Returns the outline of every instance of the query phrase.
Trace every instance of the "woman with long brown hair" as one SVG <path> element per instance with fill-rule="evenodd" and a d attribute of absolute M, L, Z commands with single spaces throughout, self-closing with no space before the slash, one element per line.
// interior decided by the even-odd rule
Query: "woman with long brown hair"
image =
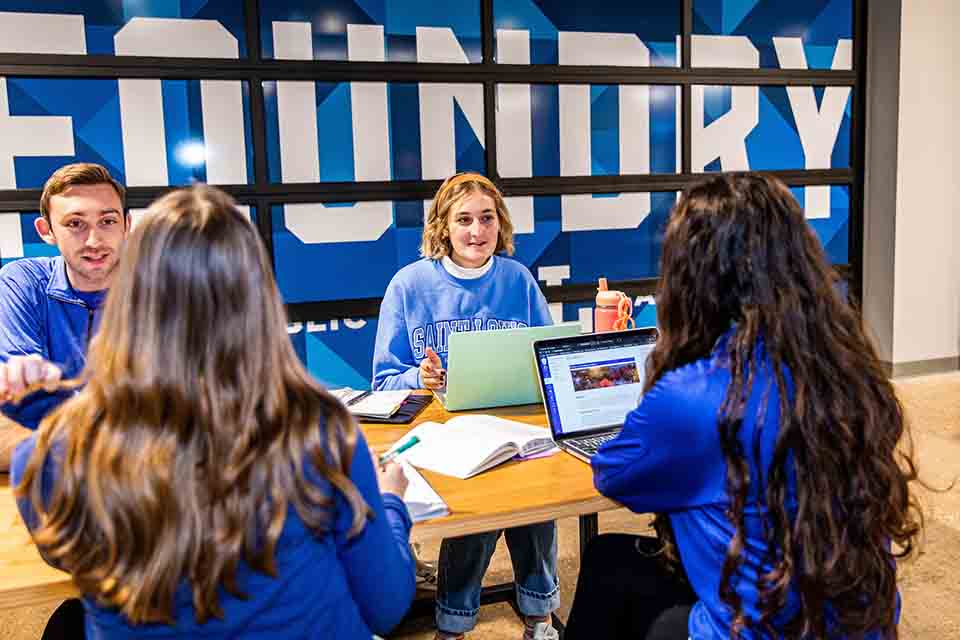
<path fill-rule="evenodd" d="M 592 461 L 597 489 L 637 512 L 657 512 L 658 539 L 615 535 L 595 538 L 584 559 L 566 637 L 693 638 L 896 638 L 899 607 L 896 560 L 912 550 L 923 524 L 908 486 L 917 476 L 901 406 L 857 314 L 843 298 L 820 245 L 790 191 L 774 177 L 734 173 L 705 180 L 686 191 L 670 217 L 664 240 L 657 304 L 660 337 L 648 361 L 644 394 L 638 407 L 628 415 L 621 436 L 602 447 Z"/>
<path fill-rule="evenodd" d="M 12 467 L 19 505 L 45 559 L 69 573 L 83 596 L 88 634 L 98 638 L 147 637 L 363 638 L 389 630 L 405 613 L 414 590 L 413 563 L 408 551 L 410 519 L 400 498 L 407 483 L 399 466 L 379 469 L 348 412 L 312 379 L 299 362 L 287 335 L 285 315 L 259 235 L 227 195 L 211 187 L 199 186 L 170 193 L 153 204 L 128 241 L 82 376 L 86 387 L 43 422 L 40 431 L 17 450 Z"/>

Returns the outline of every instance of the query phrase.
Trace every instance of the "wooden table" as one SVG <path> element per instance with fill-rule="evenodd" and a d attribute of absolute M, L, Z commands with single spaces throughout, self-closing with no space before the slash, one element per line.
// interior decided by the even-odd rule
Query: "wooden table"
<path fill-rule="evenodd" d="M 447 504 L 452 515 L 416 524 L 410 537 L 417 541 L 470 534 L 573 516 L 587 516 L 602 511 L 619 508 L 618 504 L 600 495 L 594 488 L 590 466 L 564 453 L 558 453 L 549 457 L 519 462 L 508 462 L 467 480 L 462 480 L 424 470 L 420 472 Z M 417 424 L 428 421 L 444 422 L 458 414 L 445 411 L 436 399 L 409 425 L 362 424 L 362 429 L 375 453 L 382 453 Z M 525 405 L 478 411 L 547 428 L 542 405 Z"/>
<path fill-rule="evenodd" d="M 559 453 L 549 457 L 521 462 L 509 462 L 468 480 L 460 480 L 426 471 L 422 474 L 447 503 L 451 512 L 449 516 L 417 524 L 412 531 L 414 541 L 467 534 L 573 516 L 580 516 L 581 545 L 596 532 L 596 512 L 619 508 L 616 503 L 599 495 L 593 487 L 591 471 L 588 465 L 565 454 Z M 0 474 L 0 609 L 56 603 L 78 594 L 68 575 L 48 566 L 36 551 L 18 514 L 6 474 Z M 413 424 L 404 425 L 362 424 L 362 428 L 372 448 L 380 454 L 412 428 Z M 488 410 L 484 412 L 540 426 L 545 424 L 544 412 L 540 404 Z M 413 422 L 444 421 L 453 416 L 435 401 Z"/>
<path fill-rule="evenodd" d="M 463 535 L 575 516 L 579 516 L 580 551 L 582 555 L 585 545 L 598 531 L 597 512 L 620 508 L 619 504 L 601 495 L 594 489 L 591 466 L 560 451 L 552 456 L 520 462 L 510 461 L 464 481 L 425 470 L 419 471 L 447 504 L 451 515 L 416 524 L 411 531 L 412 541 Z M 436 399 L 409 425 L 362 424 L 362 429 L 372 449 L 380 455 L 416 425 L 426 421 L 445 422 L 458 414 L 447 412 Z M 546 428 L 546 419 L 543 406 L 539 404 L 480 410 L 470 413 L 485 413 Z M 509 602 L 516 609 L 514 584 L 510 582 L 482 588 L 480 606 L 500 602 Z M 407 618 L 427 617 L 433 614 L 434 600 L 417 598 L 412 604 Z M 554 613 L 553 625 L 563 636 L 564 626 Z"/>
<path fill-rule="evenodd" d="M 77 591 L 68 575 L 47 565 L 40 556 L 30 538 L 17 510 L 7 474 L 0 474 L 0 610 L 58 603 L 67 598 L 76 596 Z"/>

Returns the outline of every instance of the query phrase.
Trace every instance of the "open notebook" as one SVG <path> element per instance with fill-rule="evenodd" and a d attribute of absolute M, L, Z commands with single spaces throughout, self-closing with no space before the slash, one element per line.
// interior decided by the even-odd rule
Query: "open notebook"
<path fill-rule="evenodd" d="M 548 429 L 484 414 L 459 415 L 444 423 L 428 422 L 418 425 L 396 443 L 394 448 L 416 434 L 421 441 L 397 457 L 415 466 L 462 479 L 468 478 L 497 465 L 515 456 L 525 457 L 536 455 L 554 446 Z"/>
<path fill-rule="evenodd" d="M 417 470 L 408 463 L 401 461 L 402 466 L 409 483 L 403 497 L 405 503 L 412 520 L 415 523 L 449 514 L 448 506 Z"/>

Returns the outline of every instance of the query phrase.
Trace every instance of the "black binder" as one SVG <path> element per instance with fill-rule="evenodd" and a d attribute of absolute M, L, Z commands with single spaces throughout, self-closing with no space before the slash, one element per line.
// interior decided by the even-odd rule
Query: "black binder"
<path fill-rule="evenodd" d="M 433 395 L 419 395 L 411 394 L 404 401 L 394 414 L 387 418 L 357 417 L 358 422 L 367 423 L 404 424 L 410 422 L 433 401 Z"/>

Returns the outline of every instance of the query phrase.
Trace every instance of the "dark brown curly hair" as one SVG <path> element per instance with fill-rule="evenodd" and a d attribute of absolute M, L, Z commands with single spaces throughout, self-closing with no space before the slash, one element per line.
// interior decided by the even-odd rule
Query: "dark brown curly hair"
<path fill-rule="evenodd" d="M 718 428 L 727 470 L 728 516 L 735 528 L 722 571 L 720 594 L 733 613 L 731 637 L 737 638 L 746 627 L 769 632 L 791 589 L 798 592 L 800 609 L 782 632 L 788 637 L 823 637 L 840 632 L 852 638 L 876 629 L 896 639 L 896 559 L 912 552 L 922 528 L 922 514 L 908 485 L 918 477 L 903 411 L 863 325 L 862 317 L 838 291 L 837 278 L 795 198 L 784 184 L 772 177 L 754 174 L 728 174 L 708 179 L 688 188 L 676 206 L 665 230 L 657 304 L 660 338 L 648 362 L 647 390 L 668 371 L 710 355 L 719 337 L 732 329 L 723 356 L 731 371 L 731 382 L 718 416 Z M 750 364 L 761 340 L 779 392 L 780 420 L 774 456 L 766 478 L 749 478 L 748 453 L 759 465 L 759 451 L 745 452 L 739 438 L 746 398 L 753 381 Z M 762 620 L 747 619 L 735 588 L 744 548 L 744 509 L 749 487 L 758 482 L 769 513 L 765 528 L 770 571 L 757 580 Z M 790 456 L 796 474 L 797 512 L 792 516 L 786 507 Z M 657 516 L 657 529 L 674 559 L 673 535 L 666 516 Z M 827 604 L 836 616 L 835 622 L 826 622 Z"/>

